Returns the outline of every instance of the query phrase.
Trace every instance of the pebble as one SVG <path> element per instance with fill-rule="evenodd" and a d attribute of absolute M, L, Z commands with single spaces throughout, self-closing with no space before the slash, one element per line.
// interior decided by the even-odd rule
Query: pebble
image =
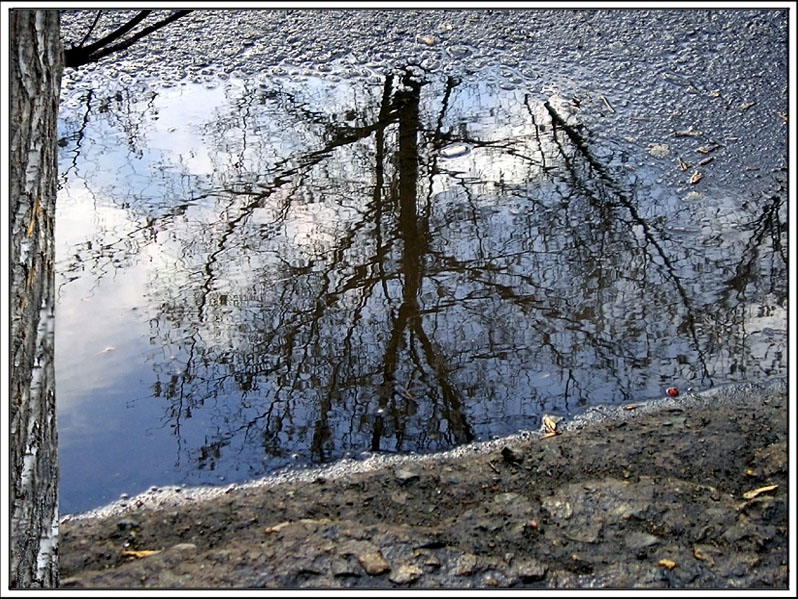
<path fill-rule="evenodd" d="M 547 570 L 547 566 L 534 559 L 527 559 L 529 560 L 517 561 L 515 562 L 513 568 L 517 576 L 518 576 L 525 582 L 531 582 L 541 580 L 545 577 Z"/>
<path fill-rule="evenodd" d="M 367 553 L 358 556 L 358 561 L 369 576 L 376 576 L 385 573 L 391 569 L 388 563 L 379 551 Z"/>
<path fill-rule="evenodd" d="M 395 475 L 398 481 L 403 484 L 416 480 L 420 478 L 419 474 L 416 471 L 405 468 L 400 468 L 395 471 Z"/>
<path fill-rule="evenodd" d="M 523 455 L 517 448 L 509 446 L 505 446 L 501 452 L 503 458 L 505 462 L 512 463 L 519 463 L 523 461 Z"/>
<path fill-rule="evenodd" d="M 406 584 L 415 581 L 423 575 L 423 571 L 419 567 L 412 564 L 402 564 L 396 571 L 391 573 L 388 579 L 397 584 Z"/>
<path fill-rule="evenodd" d="M 333 577 L 355 576 L 361 576 L 361 571 L 353 560 L 337 557 L 332 560 L 330 566 Z"/>
<path fill-rule="evenodd" d="M 123 519 L 117 522 L 117 530 L 122 531 L 138 528 L 140 526 L 139 523 L 131 519 Z"/>
<path fill-rule="evenodd" d="M 564 501 L 554 498 L 546 498 L 543 502 L 542 507 L 553 517 L 559 519 L 567 519 L 571 517 L 573 513 L 573 509 L 568 501 Z"/>
<path fill-rule="evenodd" d="M 628 548 L 637 550 L 651 546 L 661 542 L 661 539 L 657 536 L 646 533 L 634 531 L 627 535 L 625 539 L 625 543 Z"/>
<path fill-rule="evenodd" d="M 407 492 L 395 491 L 391 493 L 391 500 L 398 504 L 403 505 L 407 502 L 408 496 Z"/>
<path fill-rule="evenodd" d="M 476 566 L 477 560 L 476 556 L 467 552 L 459 557 L 455 566 L 453 573 L 458 576 L 467 576 L 472 574 Z"/>

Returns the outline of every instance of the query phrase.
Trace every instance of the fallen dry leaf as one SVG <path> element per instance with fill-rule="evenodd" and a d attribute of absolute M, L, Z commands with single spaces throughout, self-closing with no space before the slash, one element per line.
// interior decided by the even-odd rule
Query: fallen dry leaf
<path fill-rule="evenodd" d="M 709 566 L 714 566 L 715 562 L 711 555 L 710 555 L 703 549 L 699 546 L 693 546 L 693 554 L 696 559 L 707 562 Z"/>
<path fill-rule="evenodd" d="M 676 567 L 676 563 L 672 560 L 665 558 L 659 560 L 657 564 L 658 566 L 666 568 L 670 570 L 674 569 Z"/>
<path fill-rule="evenodd" d="M 160 552 L 160 550 L 123 550 L 122 553 L 123 556 L 137 558 L 135 559 L 146 557 L 150 555 L 156 554 Z"/>
<path fill-rule="evenodd" d="M 286 521 L 270 527 L 266 527 L 264 532 L 267 534 L 278 532 L 283 528 L 284 528 L 292 523 L 290 521 Z"/>
<path fill-rule="evenodd" d="M 714 145 L 698 147 L 696 151 L 703 154 L 708 154 L 714 151 L 720 147 L 722 147 L 721 146 L 717 144 L 712 144 Z"/>
<path fill-rule="evenodd" d="M 691 177 L 690 178 L 690 182 L 691 184 L 695 184 L 701 180 L 702 176 L 698 171 L 695 171 Z"/>
<path fill-rule="evenodd" d="M 557 424 L 558 420 L 548 415 L 544 414 L 542 417 L 542 421 L 546 431 L 546 433 L 543 438 L 546 438 L 560 434 L 557 430 Z"/>
<path fill-rule="evenodd" d="M 775 484 L 766 486 L 753 490 L 747 492 L 743 494 L 743 499 L 751 499 L 763 493 L 769 492 L 775 490 L 780 485 Z"/>
<path fill-rule="evenodd" d="M 679 137 L 686 136 L 692 137 L 701 135 L 702 133 L 701 131 L 697 130 L 691 126 L 686 130 L 678 131 L 678 130 L 674 132 L 675 136 Z"/>

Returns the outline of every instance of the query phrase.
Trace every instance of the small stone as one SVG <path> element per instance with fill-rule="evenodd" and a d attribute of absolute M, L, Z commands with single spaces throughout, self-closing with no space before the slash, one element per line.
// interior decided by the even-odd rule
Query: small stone
<path fill-rule="evenodd" d="M 476 556 L 472 554 L 463 554 L 458 559 L 454 569 L 454 574 L 460 576 L 466 576 L 472 574 L 476 566 L 477 560 Z"/>
<path fill-rule="evenodd" d="M 407 502 L 408 494 L 405 492 L 397 491 L 391 492 L 391 500 L 398 504 L 403 505 Z"/>
<path fill-rule="evenodd" d="M 382 574 L 390 570 L 390 566 L 379 551 L 375 552 L 367 553 L 358 556 L 358 561 L 368 575 L 374 576 Z"/>
<path fill-rule="evenodd" d="M 529 560 L 517 561 L 514 565 L 514 569 L 517 575 L 521 578 L 523 582 L 530 582 L 542 580 L 545 576 L 547 570 L 547 566 L 535 560 L 531 559 Z"/>
<path fill-rule="evenodd" d="M 559 519 L 567 519 L 571 517 L 573 513 L 573 510 L 569 502 L 553 498 L 546 498 L 542 504 L 543 508 L 553 517 Z"/>
<path fill-rule="evenodd" d="M 598 541 L 604 523 L 598 519 L 582 524 L 578 526 L 573 526 L 569 529 L 564 531 L 564 535 L 569 539 L 583 543 L 594 543 Z"/>
<path fill-rule="evenodd" d="M 520 518 L 528 515 L 532 511 L 532 506 L 528 499 L 517 493 L 508 492 L 497 494 L 492 501 L 500 508 L 503 513 Z"/>
<path fill-rule="evenodd" d="M 400 468 L 395 471 L 395 475 L 398 480 L 401 484 L 405 484 L 412 481 L 420 478 L 419 474 L 412 470 L 404 468 Z"/>
<path fill-rule="evenodd" d="M 520 451 L 515 448 L 509 446 L 505 446 L 501 452 L 503 458 L 505 462 L 510 463 L 519 463 L 523 461 L 523 456 Z"/>
<path fill-rule="evenodd" d="M 117 522 L 117 529 L 119 532 L 134 529 L 139 527 L 139 524 L 135 521 L 131 519 L 123 519 Z"/>
<path fill-rule="evenodd" d="M 442 482 L 448 485 L 456 485 L 460 484 L 461 480 L 460 476 L 454 473 L 444 473 L 441 478 Z"/>
<path fill-rule="evenodd" d="M 359 569 L 353 561 L 341 558 L 336 558 L 332 560 L 330 565 L 333 576 L 336 577 L 353 576 L 357 577 L 361 576 Z"/>
<path fill-rule="evenodd" d="M 641 532 L 632 532 L 626 536 L 625 541 L 626 546 L 631 549 L 636 550 L 642 549 L 659 543 L 662 540 L 657 536 Z"/>
<path fill-rule="evenodd" d="M 161 554 L 165 563 L 173 565 L 180 563 L 194 556 L 197 552 L 197 546 L 192 543 L 179 543 L 169 548 Z"/>
<path fill-rule="evenodd" d="M 665 144 L 659 144 L 653 143 L 649 145 L 649 152 L 652 156 L 659 157 L 664 157 L 670 155 L 670 148 Z"/>
<path fill-rule="evenodd" d="M 197 549 L 196 545 L 192 543 L 180 543 L 175 545 L 168 549 L 168 551 L 173 552 L 179 552 L 183 554 L 189 554 L 196 553 Z"/>
<path fill-rule="evenodd" d="M 414 557 L 419 559 L 422 561 L 423 565 L 429 568 L 436 569 L 440 567 L 441 563 L 437 556 L 427 551 L 421 550 L 416 550 L 412 553 Z"/>
<path fill-rule="evenodd" d="M 397 584 L 406 584 L 416 580 L 422 576 L 423 572 L 419 567 L 412 564 L 402 564 L 396 571 L 391 573 L 389 577 L 389 580 Z"/>

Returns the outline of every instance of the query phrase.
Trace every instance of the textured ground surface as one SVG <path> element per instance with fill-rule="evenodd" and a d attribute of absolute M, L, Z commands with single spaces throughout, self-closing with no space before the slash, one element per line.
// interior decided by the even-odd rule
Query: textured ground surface
<path fill-rule="evenodd" d="M 645 404 L 591 410 L 586 417 L 558 425 L 561 435 L 545 438 L 532 433 L 436 456 L 380 461 L 370 472 L 344 466 L 291 479 L 200 494 L 153 491 L 91 517 L 71 517 L 62 522 L 61 566 L 63 587 L 140 588 L 472 588 L 786 588 L 788 584 L 788 478 L 786 389 L 784 385 L 732 387 Z"/>

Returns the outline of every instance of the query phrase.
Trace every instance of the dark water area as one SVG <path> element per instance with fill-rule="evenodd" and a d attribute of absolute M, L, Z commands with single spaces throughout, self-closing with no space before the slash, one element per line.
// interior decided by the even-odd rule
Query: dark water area
<path fill-rule="evenodd" d="M 712 172 L 711 157 L 721 162 L 734 141 L 686 129 L 646 144 L 634 130 L 599 130 L 595 116 L 622 109 L 605 101 L 530 89 L 486 77 L 431 76 L 410 66 L 378 79 L 350 81 L 320 77 L 257 78 L 159 87 L 124 81 L 73 93 L 63 102 L 60 129 L 56 359 L 58 382 L 62 513 L 80 512 L 156 485 L 229 483 L 258 477 L 277 470 L 382 452 L 428 452 L 539 427 L 541 414 L 572 415 L 590 406 L 661 397 L 667 387 L 700 390 L 731 382 L 780 378 L 786 374 L 787 214 L 786 172 L 764 168 L 755 193 L 734 182 L 743 169 Z"/>

